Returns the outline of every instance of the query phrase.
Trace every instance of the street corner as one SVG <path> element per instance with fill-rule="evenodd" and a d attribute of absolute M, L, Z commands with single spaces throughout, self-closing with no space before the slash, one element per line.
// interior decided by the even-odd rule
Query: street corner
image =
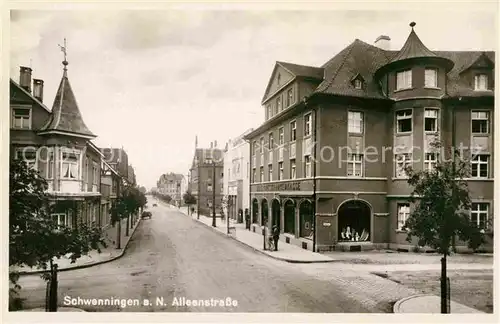
<path fill-rule="evenodd" d="M 399 300 L 394 304 L 393 309 L 393 313 L 437 314 L 441 314 L 441 299 L 439 296 L 431 294 L 418 294 L 412 296 L 406 297 Z M 449 313 L 472 314 L 485 314 L 481 311 L 464 305 L 454 301 L 449 301 Z"/>

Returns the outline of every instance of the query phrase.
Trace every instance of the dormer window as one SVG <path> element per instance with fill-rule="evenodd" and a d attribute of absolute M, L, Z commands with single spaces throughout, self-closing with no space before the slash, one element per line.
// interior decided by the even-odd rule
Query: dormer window
<path fill-rule="evenodd" d="M 428 68 L 426 69 L 425 70 L 425 87 L 430 88 L 437 88 L 437 70 L 432 68 Z"/>
<path fill-rule="evenodd" d="M 474 90 L 479 91 L 484 91 L 488 90 L 488 76 L 485 74 L 477 74 L 479 75 L 475 75 L 475 86 Z"/>
<path fill-rule="evenodd" d="M 412 87 L 412 70 L 404 70 L 406 71 L 397 72 L 396 77 L 396 90 L 400 90 L 413 88 Z"/>
<path fill-rule="evenodd" d="M 362 89 L 363 87 L 364 80 L 362 76 L 359 74 L 358 74 L 353 78 L 351 79 L 351 83 L 355 89 Z"/>

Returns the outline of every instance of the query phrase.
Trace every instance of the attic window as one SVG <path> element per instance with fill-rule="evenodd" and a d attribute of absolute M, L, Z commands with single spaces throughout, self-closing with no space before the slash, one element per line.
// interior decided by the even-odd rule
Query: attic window
<path fill-rule="evenodd" d="M 279 73 L 277 76 L 277 85 L 280 86 L 281 84 L 281 76 Z"/>
<path fill-rule="evenodd" d="M 473 88 L 477 91 L 484 91 L 488 90 L 488 76 L 485 74 L 479 74 L 475 76 L 475 88 Z"/>
<path fill-rule="evenodd" d="M 357 79 L 355 80 L 354 81 L 354 85 L 355 89 L 362 89 L 362 81 L 358 79 Z"/>

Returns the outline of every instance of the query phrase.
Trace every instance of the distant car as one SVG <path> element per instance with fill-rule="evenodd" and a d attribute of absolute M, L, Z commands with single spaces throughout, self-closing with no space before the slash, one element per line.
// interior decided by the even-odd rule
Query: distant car
<path fill-rule="evenodd" d="M 151 219 L 152 217 L 152 213 L 148 211 L 144 211 L 141 216 L 143 220 L 144 219 L 148 218 Z"/>
<path fill-rule="evenodd" d="M 155 203 L 154 202 L 153 207 L 157 207 L 157 204 Z"/>

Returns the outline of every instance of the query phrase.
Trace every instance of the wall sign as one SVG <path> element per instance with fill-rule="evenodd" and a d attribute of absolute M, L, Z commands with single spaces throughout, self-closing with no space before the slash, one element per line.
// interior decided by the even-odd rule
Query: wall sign
<path fill-rule="evenodd" d="M 280 183 L 276 183 L 264 184 L 257 186 L 256 191 L 299 191 L 301 190 L 300 181 L 294 181 L 292 182 Z"/>

